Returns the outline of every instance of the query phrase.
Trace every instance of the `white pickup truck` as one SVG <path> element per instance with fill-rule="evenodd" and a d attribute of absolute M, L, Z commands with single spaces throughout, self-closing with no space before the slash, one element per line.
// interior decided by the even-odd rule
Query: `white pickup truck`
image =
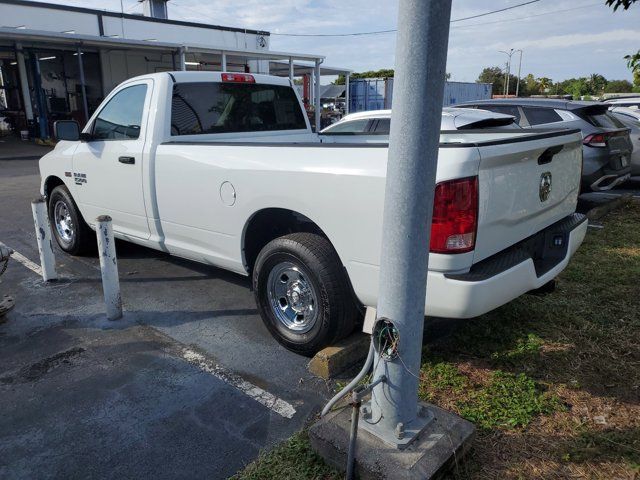
<path fill-rule="evenodd" d="M 293 351 L 308 355 L 351 332 L 361 319 L 362 307 L 377 305 L 383 205 L 388 148 L 386 142 L 358 143 L 358 135 L 319 135 L 312 132 L 300 100 L 288 79 L 270 76 L 213 72 L 164 72 L 130 79 L 113 90 L 80 132 L 76 122 L 57 122 L 55 129 L 59 142 L 54 151 L 40 159 L 41 193 L 47 197 L 51 224 L 59 246 L 71 255 L 86 252 L 95 243 L 95 218 L 105 214 L 112 217 L 116 237 L 252 277 L 256 300 L 264 322 L 277 340 Z M 442 131 L 432 232 L 428 281 L 425 311 L 429 316 L 465 318 L 481 315 L 551 281 L 563 270 L 583 239 L 588 223 L 575 210 L 580 183 L 582 140 L 578 130 L 481 129 L 462 131 Z"/>

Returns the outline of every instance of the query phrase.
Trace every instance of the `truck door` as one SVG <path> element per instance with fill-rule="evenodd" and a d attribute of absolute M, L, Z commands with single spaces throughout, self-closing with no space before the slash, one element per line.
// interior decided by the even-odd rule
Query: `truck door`
<path fill-rule="evenodd" d="M 143 164 L 145 149 L 146 127 L 153 83 L 150 79 L 128 84 L 120 89 L 109 98 L 83 133 L 86 137 L 79 145 L 73 156 L 74 197 L 89 224 L 94 224 L 96 216 L 108 214 L 113 218 L 113 230 L 126 236 L 148 239 L 150 235 L 143 194 Z"/>

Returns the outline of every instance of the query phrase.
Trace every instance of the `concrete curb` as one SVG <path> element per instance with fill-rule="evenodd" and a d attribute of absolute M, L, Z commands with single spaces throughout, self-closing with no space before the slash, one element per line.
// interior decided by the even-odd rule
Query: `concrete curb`
<path fill-rule="evenodd" d="M 364 360 L 367 355 L 370 341 L 370 337 L 363 333 L 356 333 L 339 342 L 335 345 L 327 347 L 316 354 L 308 364 L 308 370 L 314 375 L 326 380 L 333 378 L 340 374 L 345 372 Z"/>
<path fill-rule="evenodd" d="M 630 203 L 633 199 L 633 194 L 625 194 L 603 205 L 595 207 L 588 211 L 586 215 L 590 221 L 597 220 L 602 218 L 612 211 Z"/>

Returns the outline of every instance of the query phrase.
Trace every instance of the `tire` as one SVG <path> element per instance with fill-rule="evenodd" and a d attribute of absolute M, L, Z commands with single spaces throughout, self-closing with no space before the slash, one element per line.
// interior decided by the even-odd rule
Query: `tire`
<path fill-rule="evenodd" d="M 310 357 L 323 348 L 351 333 L 357 322 L 359 313 L 346 275 L 337 254 L 328 240 L 320 235 L 309 233 L 295 233 L 274 239 L 263 248 L 257 258 L 252 277 L 254 294 L 263 322 L 278 342 L 291 351 Z"/>
<path fill-rule="evenodd" d="M 49 196 L 48 207 L 48 213 L 52 231 L 55 238 L 60 248 L 67 253 L 74 255 L 80 255 L 95 249 L 96 241 L 95 235 L 84 220 L 76 204 L 67 188 L 63 185 L 56 186 Z"/>

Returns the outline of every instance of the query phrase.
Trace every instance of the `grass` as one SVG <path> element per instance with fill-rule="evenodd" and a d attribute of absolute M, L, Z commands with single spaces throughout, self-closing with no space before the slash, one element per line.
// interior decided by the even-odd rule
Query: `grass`
<path fill-rule="evenodd" d="M 456 412 L 477 424 L 478 433 L 471 453 L 450 476 L 457 479 L 530 479 L 538 478 L 639 479 L 640 472 L 640 205 L 634 204 L 612 213 L 604 219 L 605 229 L 589 230 L 585 242 L 560 278 L 555 292 L 542 297 L 526 295 L 480 318 L 459 323 L 451 335 L 428 344 L 424 349 L 419 394 L 422 399 Z M 334 479 L 342 476 L 327 467 L 310 451 L 305 434 L 301 433 L 271 452 L 264 455 L 238 475 L 238 479 L 308 478 Z"/>

